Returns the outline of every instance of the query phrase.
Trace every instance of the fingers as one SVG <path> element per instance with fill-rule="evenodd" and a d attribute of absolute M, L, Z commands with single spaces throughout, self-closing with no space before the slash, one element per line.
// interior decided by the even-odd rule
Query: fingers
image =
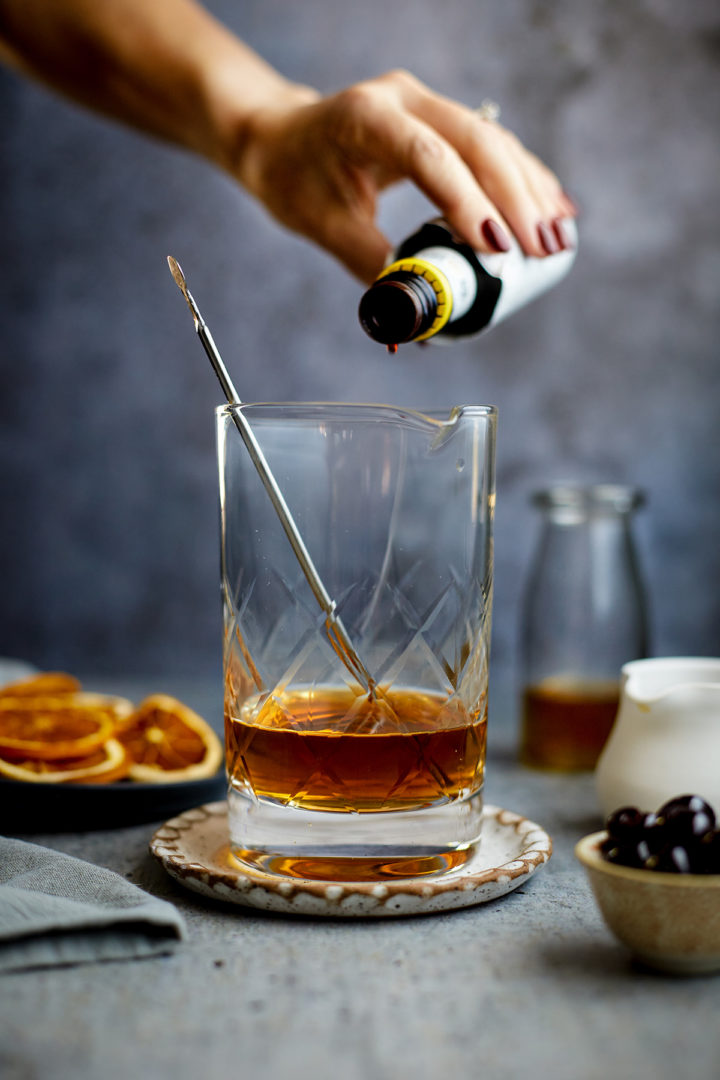
<path fill-rule="evenodd" d="M 410 174 L 442 211 L 454 229 L 471 243 L 472 219 L 480 213 L 508 227 L 515 235 L 526 254 L 542 257 L 570 246 L 573 242 L 563 227 L 562 219 L 576 214 L 576 207 L 565 195 L 557 178 L 536 156 L 527 151 L 515 136 L 498 124 L 483 120 L 472 110 L 434 93 L 413 77 L 403 72 L 394 72 L 385 78 L 406 109 L 455 154 L 460 164 L 435 174 L 435 184 L 426 175 L 422 183 L 415 175 Z"/>
<path fill-rule="evenodd" d="M 476 249 L 492 252 L 509 249 L 508 226 L 495 204 L 479 184 L 469 166 L 451 143 L 429 123 L 417 116 L 400 101 L 385 93 L 377 93 L 374 87 L 352 88 L 343 102 L 341 111 L 345 121 L 341 137 L 358 165 L 374 167 L 380 186 L 407 176 L 434 203 L 456 232 Z"/>
<path fill-rule="evenodd" d="M 523 178 L 527 189 L 539 209 L 540 215 L 537 232 L 541 243 L 547 253 L 551 253 L 555 250 L 572 248 L 575 244 L 571 233 L 567 226 L 567 218 L 575 217 L 577 212 L 575 206 L 564 193 L 558 179 L 535 155 L 530 152 L 510 133 L 506 131 L 505 136 L 509 141 L 508 154 L 515 159 L 517 167 Z"/>
<path fill-rule="evenodd" d="M 561 206 L 548 179 L 528 159 L 523 148 L 507 133 L 493 125 L 486 124 L 478 137 L 470 142 L 466 149 L 475 172 L 491 198 L 502 208 L 512 230 L 526 254 L 540 257 L 558 252 L 562 246 L 553 224 L 561 215 Z"/>
<path fill-rule="evenodd" d="M 412 117 L 395 118 L 390 135 L 400 153 L 404 166 L 404 172 L 437 207 L 459 235 L 474 247 L 489 251 L 507 250 L 509 246 L 508 227 L 497 204 L 477 182 L 471 170 L 456 150 L 427 124 Z"/>
<path fill-rule="evenodd" d="M 257 110 L 244 145 L 239 178 L 281 222 L 325 247 L 362 281 L 371 282 L 384 265 L 391 245 L 375 225 L 377 195 L 390 184 L 408 177 L 436 205 L 453 230 L 473 248 L 488 253 L 509 250 L 513 233 L 526 254 L 542 257 L 572 244 L 562 231 L 562 219 L 577 213 L 555 176 L 510 133 L 497 124 L 482 120 L 474 111 L 434 93 L 405 72 L 394 72 L 310 103 Z"/>

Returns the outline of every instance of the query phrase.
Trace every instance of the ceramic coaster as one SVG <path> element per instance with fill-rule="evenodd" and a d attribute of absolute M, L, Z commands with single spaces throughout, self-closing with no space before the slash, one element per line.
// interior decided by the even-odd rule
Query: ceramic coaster
<path fill-rule="evenodd" d="M 414 877 L 378 882 L 315 881 L 280 876 L 247 866 L 234 859 L 228 845 L 227 803 L 215 802 L 193 809 L 173 818 L 155 832 L 149 848 L 170 875 L 185 887 L 219 901 L 286 914 L 344 917 L 384 917 L 431 913 L 475 905 L 501 897 L 521 885 L 551 857 L 553 841 L 541 827 L 513 812 L 487 805 L 484 810 L 482 842 L 475 853 L 461 866 L 432 877 Z"/>

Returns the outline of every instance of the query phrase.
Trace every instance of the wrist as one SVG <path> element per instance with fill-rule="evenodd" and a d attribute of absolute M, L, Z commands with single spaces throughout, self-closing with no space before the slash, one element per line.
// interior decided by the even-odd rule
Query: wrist
<path fill-rule="evenodd" d="M 252 164 L 250 150 L 270 118 L 312 104 L 320 98 L 319 92 L 307 86 L 289 81 L 242 45 L 242 56 L 229 57 L 225 63 L 214 63 L 205 84 L 204 94 L 207 119 L 207 143 L 201 152 L 215 164 L 232 175 L 246 187 L 251 187 Z"/>

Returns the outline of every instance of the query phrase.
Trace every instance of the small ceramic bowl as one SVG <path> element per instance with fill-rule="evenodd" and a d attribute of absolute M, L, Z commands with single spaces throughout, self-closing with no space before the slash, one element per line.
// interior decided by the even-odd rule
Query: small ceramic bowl
<path fill-rule="evenodd" d="M 576 845 L 575 854 L 586 870 L 598 905 L 606 923 L 615 936 L 644 963 L 659 970 L 683 975 L 706 974 L 720 970 L 720 875 L 678 874 L 631 868 L 610 863 L 600 854 L 600 846 L 608 834 L 602 831 L 587 836 Z"/>

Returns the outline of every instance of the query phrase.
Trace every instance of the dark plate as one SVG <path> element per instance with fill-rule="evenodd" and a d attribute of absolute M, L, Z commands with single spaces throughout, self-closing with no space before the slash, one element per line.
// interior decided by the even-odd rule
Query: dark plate
<path fill-rule="evenodd" d="M 227 792 L 225 774 L 223 770 L 210 778 L 185 782 L 164 784 L 149 784 L 120 781 L 104 785 L 78 784 L 46 784 L 0 779 L 0 833 L 12 836 L 34 833 L 48 833 L 116 828 L 150 822 L 162 822 L 184 810 L 223 798 Z"/>

